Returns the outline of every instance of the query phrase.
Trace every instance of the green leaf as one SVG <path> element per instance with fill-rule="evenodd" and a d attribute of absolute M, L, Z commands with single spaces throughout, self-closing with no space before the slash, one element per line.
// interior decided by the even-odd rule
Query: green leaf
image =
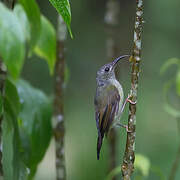
<path fill-rule="evenodd" d="M 31 38 L 30 39 L 30 53 L 32 53 L 32 50 L 33 52 L 35 46 L 38 41 L 40 34 L 41 24 L 40 15 L 40 11 L 38 6 L 35 0 L 19 0 L 19 1 L 23 7 L 25 11 L 29 21 L 30 27 Z"/>
<path fill-rule="evenodd" d="M 73 38 L 73 37 L 70 25 L 71 23 L 71 11 L 70 7 L 69 0 L 49 0 L 54 7 L 55 7 L 58 12 L 62 17 L 68 28 L 71 38 Z"/>
<path fill-rule="evenodd" d="M 141 154 L 136 154 L 135 162 L 134 167 L 135 165 L 135 169 L 139 169 L 142 174 L 144 177 L 148 177 L 150 170 L 150 168 L 151 164 L 149 159 L 143 155 Z"/>
<path fill-rule="evenodd" d="M 46 97 L 44 93 L 39 90 L 34 88 L 26 82 L 22 80 L 17 83 L 18 92 L 20 97 L 21 107 L 20 113 L 19 116 L 19 122 L 20 134 L 23 152 L 22 151 L 22 156 L 24 161 L 29 168 L 30 170 L 30 179 L 33 177 L 36 171 L 38 163 L 41 161 L 44 156 L 49 144 L 51 137 L 52 134 L 51 121 L 52 112 L 51 105 L 48 98 Z"/>
<path fill-rule="evenodd" d="M 8 106 L 10 107 L 6 107 L 6 106 L 3 108 L 8 108 L 4 110 L 8 112 L 9 112 L 8 114 L 10 114 L 11 111 L 12 118 L 13 117 L 17 117 L 19 113 L 20 107 L 19 98 L 16 87 L 15 86 L 10 80 L 6 80 L 5 87 L 5 100 L 4 100 L 7 104 L 7 101 L 9 105 Z M 10 108 L 10 111 L 9 110 Z"/>
<path fill-rule="evenodd" d="M 179 97 L 180 95 L 180 67 L 179 69 L 176 76 L 176 91 Z"/>
<path fill-rule="evenodd" d="M 19 99 L 16 88 L 13 83 L 12 83 L 8 80 L 6 80 L 5 87 L 5 93 L 3 103 L 4 111 L 2 125 L 2 140 L 3 144 L 2 153 L 3 171 L 4 175 L 4 179 L 7 180 L 13 179 L 14 180 L 19 180 L 24 179 L 25 176 L 27 176 L 27 171 L 24 165 L 21 160 L 20 151 L 20 145 L 18 127 L 17 118 L 19 111 L 20 106 Z"/>
<path fill-rule="evenodd" d="M 53 74 L 55 62 L 56 60 L 56 33 L 53 26 L 52 25 L 44 16 L 41 16 L 41 30 L 39 39 L 37 44 L 34 49 L 36 54 L 41 57 L 45 59 L 49 65 L 50 73 Z"/>
<path fill-rule="evenodd" d="M 15 4 L 14 11 L 14 12 L 19 20 L 19 21 L 21 24 L 22 29 L 24 33 L 26 40 L 30 41 L 30 25 L 27 17 L 23 7 L 19 4 L 17 4 L 16 6 Z"/>
<path fill-rule="evenodd" d="M 180 60 L 177 58 L 171 58 L 167 60 L 163 65 L 160 70 L 160 74 L 164 74 L 170 66 L 175 65 L 176 65 L 180 66 Z"/>
<path fill-rule="evenodd" d="M 13 179 L 14 175 L 13 169 L 14 171 L 13 164 L 14 149 L 13 145 L 14 129 L 13 127 L 11 118 L 8 117 L 8 115 L 5 115 L 5 118 L 3 119 L 2 126 L 3 131 L 2 132 L 2 141 L 4 142 L 3 144 L 2 161 L 3 165 L 4 179 L 6 180 Z M 17 179 L 17 178 L 18 177 L 14 178 Z"/>
<path fill-rule="evenodd" d="M 7 67 L 9 72 L 13 78 L 17 79 L 19 75 L 24 61 L 25 53 L 25 38 L 24 33 L 21 27 L 19 20 L 15 14 L 4 6 L 1 2 L 0 5 L 0 55 L 2 58 Z"/>

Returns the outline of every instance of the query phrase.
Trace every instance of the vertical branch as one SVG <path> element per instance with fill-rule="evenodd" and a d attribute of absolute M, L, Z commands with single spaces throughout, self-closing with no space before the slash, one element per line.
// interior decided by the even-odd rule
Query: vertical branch
<path fill-rule="evenodd" d="M 6 4 L 7 7 L 11 9 L 13 9 L 16 2 L 16 0 L 1 0 L 5 3 L 3 4 Z"/>
<path fill-rule="evenodd" d="M 176 156 L 176 157 L 173 163 L 170 173 L 169 180 L 174 180 L 176 175 L 176 173 L 178 169 L 178 167 L 180 163 L 180 143 L 178 149 Z M 178 130 L 179 136 L 180 134 L 180 118 L 177 118 L 177 122 Z"/>
<path fill-rule="evenodd" d="M 66 26 L 61 16 L 59 14 L 58 18 L 57 33 L 57 59 L 55 67 L 55 88 L 54 107 L 54 131 L 56 155 L 56 179 L 59 180 L 65 180 L 66 178 L 65 158 L 64 140 L 65 136 L 64 116 L 64 102 L 63 98 L 64 94 L 64 81 L 65 61 L 65 50 L 64 45 L 66 38 L 66 33 L 67 31 Z"/>
<path fill-rule="evenodd" d="M 117 56 L 118 52 L 118 42 L 116 41 L 117 37 L 117 35 L 116 31 L 119 21 L 119 11 L 120 5 L 118 0 L 108 0 L 107 3 L 106 11 L 104 20 L 106 24 L 107 36 L 106 49 L 107 47 L 107 57 L 109 62 L 109 59 L 113 59 Z"/>
<path fill-rule="evenodd" d="M 115 130 L 115 128 L 114 128 L 112 129 L 111 130 L 109 136 L 109 173 L 114 169 L 116 168 L 116 154 L 117 150 L 116 152 L 117 144 L 117 134 Z M 115 175 L 112 179 L 113 180 L 117 179 L 116 178 Z"/>
<path fill-rule="evenodd" d="M 133 52 L 131 57 L 130 60 L 132 63 L 131 83 L 131 87 L 130 94 L 132 98 L 132 101 L 136 102 L 137 100 L 138 80 L 140 71 L 141 51 L 142 48 L 141 43 L 142 38 L 143 14 L 143 0 L 136 0 L 136 16 L 135 20 L 134 39 L 134 43 Z M 130 103 L 129 108 L 128 127 L 131 132 L 128 132 L 127 135 L 126 147 L 124 155 L 122 167 L 122 171 L 123 179 L 126 180 L 130 180 L 130 178 L 134 170 L 135 150 L 135 146 L 136 128 L 135 130 L 136 124 L 136 105 L 131 104 Z"/>
<path fill-rule="evenodd" d="M 170 180 L 174 180 L 175 178 L 176 173 L 178 169 L 178 167 L 180 163 L 180 144 L 178 150 L 178 151 L 176 155 L 176 157 L 173 163 L 170 174 L 169 179 Z"/>
<path fill-rule="evenodd" d="M 106 28 L 107 32 L 107 39 L 106 43 L 107 53 L 108 62 L 110 59 L 114 59 L 117 55 L 118 48 L 118 44 L 116 41 L 117 37 L 116 36 L 114 36 L 118 34 L 114 31 L 117 29 L 115 29 L 118 24 L 119 20 L 119 7 L 120 5 L 118 0 L 108 0 L 107 2 L 105 16 L 104 20 L 107 26 Z M 109 172 L 111 172 L 116 166 L 116 156 L 117 138 L 117 134 L 114 128 L 112 129 L 111 129 L 109 137 Z M 115 177 L 113 177 L 113 180 L 115 180 Z"/>

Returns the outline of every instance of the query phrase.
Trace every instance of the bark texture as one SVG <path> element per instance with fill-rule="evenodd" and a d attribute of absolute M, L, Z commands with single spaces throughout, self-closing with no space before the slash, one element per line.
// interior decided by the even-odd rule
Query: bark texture
<path fill-rule="evenodd" d="M 65 49 L 64 45 L 66 38 L 66 33 L 67 31 L 66 26 L 61 16 L 59 14 L 58 18 L 57 35 L 57 59 L 55 67 L 55 88 L 54 109 L 54 121 L 53 125 L 54 129 L 54 133 L 56 150 L 56 179 L 59 180 L 66 180 L 66 176 L 65 157 L 65 147 L 64 143 L 65 135 L 64 114 L 64 97 L 63 99 L 64 93 L 64 82 L 65 62 Z"/>
<path fill-rule="evenodd" d="M 113 59 L 115 59 L 118 55 L 118 49 L 117 34 L 116 32 L 118 23 L 119 23 L 119 11 L 120 5 L 118 0 L 108 0 L 106 6 L 105 18 L 104 19 L 106 26 L 107 40 L 106 40 L 107 58 L 108 62 Z M 116 166 L 116 158 L 117 140 L 117 133 L 114 128 L 110 130 L 109 137 L 109 172 L 111 172 Z M 116 178 L 117 177 L 113 177 L 112 180 L 115 180 Z"/>
<path fill-rule="evenodd" d="M 137 102 L 137 98 L 138 82 L 140 70 L 141 52 L 142 47 L 141 44 L 142 37 L 143 17 L 143 0 L 136 0 L 136 16 L 135 20 L 134 39 L 134 43 L 132 55 L 130 59 L 132 63 L 131 82 L 131 87 L 130 94 L 132 98 L 132 101 Z M 122 168 L 122 172 L 123 180 L 130 180 L 132 174 L 134 170 L 135 151 L 135 147 L 136 127 L 136 104 L 130 104 L 129 107 L 128 127 L 128 129 L 132 132 L 128 132 L 127 134 L 126 147 L 123 160 Z"/>

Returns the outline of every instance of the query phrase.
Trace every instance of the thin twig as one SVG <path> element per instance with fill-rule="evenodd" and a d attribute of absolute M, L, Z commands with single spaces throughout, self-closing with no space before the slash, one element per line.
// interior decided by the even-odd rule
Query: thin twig
<path fill-rule="evenodd" d="M 109 136 L 109 173 L 116 168 L 116 156 L 117 150 L 116 152 L 117 144 L 117 134 L 114 128 L 112 129 L 111 130 Z M 112 176 L 112 180 L 116 180 L 116 179 L 115 175 L 113 178 Z"/>
<path fill-rule="evenodd" d="M 13 0 L 12 3 L 12 8 L 13 10 L 16 3 L 16 0 Z"/>
<path fill-rule="evenodd" d="M 58 18 L 57 35 L 57 59 L 55 67 L 55 88 L 54 107 L 54 134 L 55 138 L 56 154 L 56 179 L 59 180 L 66 180 L 65 156 L 64 138 L 65 136 L 64 116 L 64 102 L 63 98 L 64 94 L 64 81 L 65 61 L 65 50 L 64 45 L 66 38 L 66 33 L 67 31 L 66 26 L 61 16 L 59 14 Z"/>
<path fill-rule="evenodd" d="M 13 9 L 16 2 L 16 0 L 3 0 L 4 4 L 10 9 Z"/>
<path fill-rule="evenodd" d="M 175 161 L 173 163 L 170 174 L 169 179 L 170 180 L 174 180 L 175 178 L 176 173 L 178 169 L 178 167 L 180 163 L 180 144 L 178 150 L 178 151 L 176 155 Z"/>
<path fill-rule="evenodd" d="M 180 143 L 178 149 L 176 156 L 176 157 L 173 163 L 170 173 L 169 180 L 174 180 L 176 175 L 176 173 L 178 169 L 180 162 Z M 178 132 L 180 136 L 180 119 L 177 119 Z"/>
<path fill-rule="evenodd" d="M 141 51 L 142 48 L 141 43 L 142 37 L 143 17 L 143 0 L 136 0 L 136 17 L 135 21 L 134 38 L 134 44 L 132 56 L 130 59 L 132 63 L 131 83 L 131 87 L 130 94 L 132 97 L 132 101 L 136 102 L 137 101 L 137 97 L 138 81 L 140 71 Z M 123 180 L 130 180 L 132 174 L 134 170 L 135 150 L 135 146 L 136 128 L 135 130 L 136 124 L 136 105 L 130 103 L 129 108 L 128 127 L 129 130 L 131 131 L 127 133 L 126 149 L 125 150 L 122 167 L 122 172 Z"/>
<path fill-rule="evenodd" d="M 118 56 L 118 44 L 116 40 L 117 38 L 117 34 L 115 31 L 119 22 L 119 7 L 120 5 L 118 0 L 108 0 L 107 2 L 105 16 L 104 20 L 106 24 L 107 36 L 106 46 L 107 50 L 107 57 L 108 61 Z M 116 166 L 116 157 L 117 139 L 117 134 L 114 128 L 112 129 L 111 130 L 109 136 L 109 172 L 111 172 Z M 112 180 L 114 180 L 117 178 L 113 177 Z M 114 35 L 115 33 L 116 35 L 116 36 Z"/>

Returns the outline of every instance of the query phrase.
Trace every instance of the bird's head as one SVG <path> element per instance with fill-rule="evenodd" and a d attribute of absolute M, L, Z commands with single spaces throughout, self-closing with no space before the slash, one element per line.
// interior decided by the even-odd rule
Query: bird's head
<path fill-rule="evenodd" d="M 96 78 L 98 82 L 107 81 L 113 78 L 115 78 L 115 73 L 114 71 L 116 66 L 120 59 L 127 57 L 129 57 L 129 55 L 124 55 L 122 56 L 121 56 L 117 58 L 110 63 L 104 65 L 97 71 L 97 75 Z"/>

